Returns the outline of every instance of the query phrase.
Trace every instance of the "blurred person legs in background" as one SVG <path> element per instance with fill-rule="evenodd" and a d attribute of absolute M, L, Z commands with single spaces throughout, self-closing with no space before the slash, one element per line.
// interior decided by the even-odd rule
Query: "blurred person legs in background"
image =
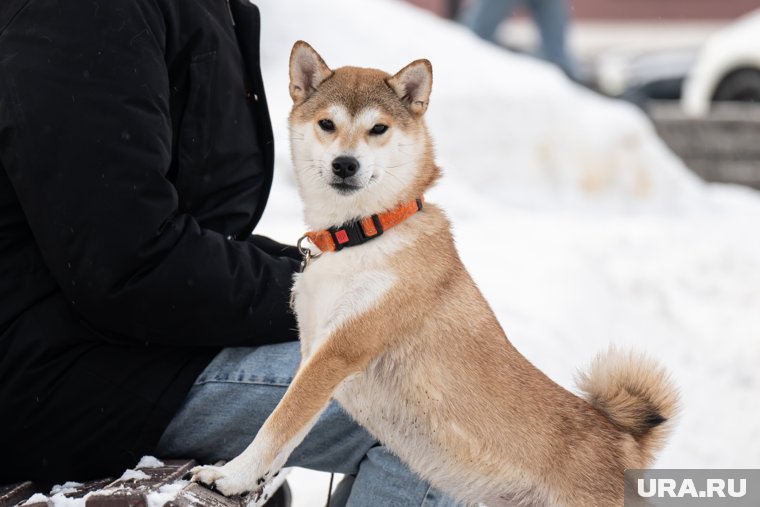
<path fill-rule="evenodd" d="M 559 66 L 570 78 L 576 78 L 573 63 L 567 52 L 566 45 L 566 37 L 569 20 L 569 13 L 567 0 L 473 0 L 464 10 L 460 17 L 460 21 L 480 37 L 489 41 L 494 42 L 497 29 L 504 19 L 513 13 L 518 7 L 523 6 L 529 10 L 538 28 L 541 38 L 541 46 L 540 57 Z"/>

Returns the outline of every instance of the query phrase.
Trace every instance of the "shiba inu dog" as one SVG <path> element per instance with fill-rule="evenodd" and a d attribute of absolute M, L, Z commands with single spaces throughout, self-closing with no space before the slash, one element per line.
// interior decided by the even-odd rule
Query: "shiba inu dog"
<path fill-rule="evenodd" d="M 460 501 L 490 505 L 622 506 L 625 468 L 646 468 L 663 444 L 678 398 L 664 370 L 644 357 L 611 351 L 599 356 L 579 382 L 584 398 L 571 394 L 537 369 L 513 347 L 458 256 L 444 212 L 421 198 L 440 176 L 424 121 L 432 84 L 432 65 L 426 60 L 416 60 L 392 76 L 376 69 L 348 67 L 331 70 L 309 45 L 299 40 L 293 48 L 290 61 L 292 156 L 312 242 L 322 253 L 306 251 L 304 271 L 294 277 L 293 304 L 300 327 L 302 362 L 288 391 L 249 447 L 239 456 L 222 467 L 198 467 L 193 478 L 230 495 L 257 490 L 280 469 L 332 398 L 422 477 Z"/>

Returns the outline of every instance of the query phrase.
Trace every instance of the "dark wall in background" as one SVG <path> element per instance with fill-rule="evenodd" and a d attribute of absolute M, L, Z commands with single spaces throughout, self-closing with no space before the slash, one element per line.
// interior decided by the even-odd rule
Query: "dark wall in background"
<path fill-rule="evenodd" d="M 760 7 L 760 0 L 571 0 L 574 17 L 582 19 L 618 19 L 622 18 L 643 19 L 656 19 L 661 18 L 669 20 L 690 19 L 732 19 L 751 11 Z"/>

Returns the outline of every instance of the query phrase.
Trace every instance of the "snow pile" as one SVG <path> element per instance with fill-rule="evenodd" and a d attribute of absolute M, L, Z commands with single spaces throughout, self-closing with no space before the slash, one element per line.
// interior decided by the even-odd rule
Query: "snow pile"
<path fill-rule="evenodd" d="M 76 482 L 70 481 L 60 485 L 54 485 L 51 491 L 51 495 L 63 494 L 64 495 L 75 492 L 79 488 L 84 484 Z"/>
<path fill-rule="evenodd" d="M 433 93 L 427 119 L 438 148 L 439 161 L 448 175 L 466 178 L 472 189 L 501 201 L 533 207 L 539 202 L 562 200 L 573 203 L 604 202 L 627 208 L 640 202 L 666 206 L 700 191 L 695 179 L 653 134 L 653 127 L 633 106 L 601 97 L 569 82 L 556 68 L 524 56 L 508 54 L 474 37 L 465 29 L 401 2 L 386 0 L 355 2 L 348 0 L 328 0 L 317 2 L 269 2 L 261 4 L 263 24 L 262 64 L 273 119 L 285 118 L 290 107 L 287 64 L 292 43 L 299 38 L 308 41 L 333 68 L 345 65 L 376 67 L 393 73 L 417 57 L 431 60 L 434 71 Z M 287 130 L 281 121 L 276 122 L 276 137 L 280 160 L 287 164 Z"/>
<path fill-rule="evenodd" d="M 146 456 L 148 455 L 142 457 L 134 469 L 138 470 L 144 468 L 153 468 L 164 467 L 165 465 L 163 462 L 152 456 Z"/>
<path fill-rule="evenodd" d="M 189 482 L 180 480 L 173 483 L 161 486 L 158 491 L 154 491 L 148 494 L 147 499 L 148 507 L 164 507 L 169 502 L 177 498 L 177 496 L 180 492 Z"/>
<path fill-rule="evenodd" d="M 136 481 L 149 479 L 150 476 L 144 472 L 140 470 L 127 469 L 118 480 L 123 481 Z"/>
<path fill-rule="evenodd" d="M 45 503 L 48 501 L 48 497 L 40 493 L 35 493 L 35 494 L 25 501 L 22 505 L 32 505 L 39 502 L 40 503 Z"/>
<path fill-rule="evenodd" d="M 121 486 L 92 491 L 79 498 L 68 498 L 67 495 L 76 494 L 84 484 L 76 482 L 67 482 L 62 485 L 54 485 L 49 496 L 39 493 L 34 495 L 22 505 L 51 502 L 53 507 L 85 507 L 89 497 L 95 495 L 109 495 L 129 488 Z M 177 480 L 170 484 L 163 485 L 156 491 L 151 491 L 147 496 L 147 507 L 163 507 L 166 503 L 175 499 L 180 492 L 190 482 L 183 480 Z M 141 470 L 166 466 L 163 462 L 152 456 L 143 456 L 134 469 L 127 469 L 118 480 L 124 482 L 150 479 L 149 475 Z"/>
<path fill-rule="evenodd" d="M 668 367 L 682 391 L 683 412 L 658 467 L 760 467 L 760 257 L 760 199 L 755 191 L 701 184 L 660 142 L 647 120 L 629 105 L 598 97 L 568 82 L 563 75 L 543 63 L 491 48 L 455 25 L 393 0 L 295 2 L 262 2 L 262 65 L 277 141 L 277 175 L 267 212 L 258 231 L 292 244 L 303 232 L 300 200 L 293 184 L 285 120 L 291 105 L 287 90 L 287 64 L 291 46 L 297 38 L 310 42 L 332 67 L 347 65 L 373 66 L 394 72 L 415 58 L 431 59 L 435 76 L 428 119 L 445 175 L 440 185 L 426 197 L 449 211 L 464 262 L 494 308 L 510 339 L 531 361 L 564 386 L 574 390 L 573 374 L 611 343 L 649 353 Z M 298 503 L 298 480 L 293 482 Z"/>
<path fill-rule="evenodd" d="M 52 504 L 52 507 L 86 507 L 86 499 L 88 495 L 82 498 L 68 498 L 65 496 L 65 492 L 63 491 L 53 494 L 49 497 L 40 493 L 36 493 L 21 505 L 32 505 L 36 503 L 40 503 L 45 505 Z"/>

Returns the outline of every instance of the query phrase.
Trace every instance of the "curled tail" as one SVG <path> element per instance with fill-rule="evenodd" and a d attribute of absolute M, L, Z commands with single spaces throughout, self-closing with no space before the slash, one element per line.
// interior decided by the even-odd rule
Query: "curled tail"
<path fill-rule="evenodd" d="M 663 446 L 670 430 L 669 420 L 675 416 L 678 406 L 678 392 L 672 384 L 666 371 L 654 361 L 641 354 L 619 352 L 614 348 L 610 348 L 607 352 L 598 354 L 588 372 L 579 375 L 578 385 L 585 395 L 585 399 L 594 407 L 606 415 L 611 422 L 621 430 L 631 435 L 637 443 L 643 459 L 642 467 L 652 463 L 655 455 Z"/>

